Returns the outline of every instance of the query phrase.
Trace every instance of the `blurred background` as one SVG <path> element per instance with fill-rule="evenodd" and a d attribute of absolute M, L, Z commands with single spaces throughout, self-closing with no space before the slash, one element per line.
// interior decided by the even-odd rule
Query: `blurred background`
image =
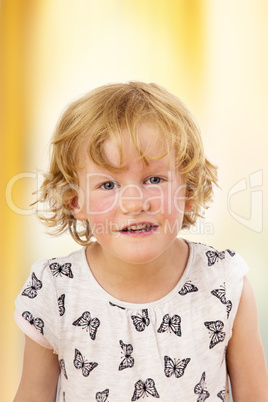
<path fill-rule="evenodd" d="M 24 337 L 13 321 L 14 299 L 23 286 L 31 266 L 37 259 L 63 255 L 79 247 L 67 234 L 58 238 L 49 237 L 29 206 L 36 198 L 32 194 L 39 186 L 48 162 L 49 141 L 59 116 L 66 105 L 93 88 L 107 83 L 134 80 L 157 83 L 167 88 L 186 103 L 198 121 L 202 134 L 207 157 L 219 167 L 220 188 L 215 192 L 215 201 L 204 220 L 200 220 L 195 227 L 181 235 L 195 241 L 205 242 L 219 249 L 232 248 L 242 255 L 250 267 L 249 276 L 257 297 L 261 336 L 268 359 L 268 311 L 267 228 L 267 163 L 268 47 L 268 2 L 264 0 L 63 0 L 1 0 L 0 5 L 0 121 L 1 142 L 0 151 L 1 173 L 1 267 L 0 286 L 1 358 L 0 377 L 1 401 L 11 401 L 15 394 L 21 374 Z"/>

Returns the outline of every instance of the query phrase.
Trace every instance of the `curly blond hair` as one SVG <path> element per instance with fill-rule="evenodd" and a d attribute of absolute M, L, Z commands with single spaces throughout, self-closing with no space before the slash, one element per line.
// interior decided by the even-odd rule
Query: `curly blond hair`
<path fill-rule="evenodd" d="M 157 135 L 157 141 L 161 141 L 165 147 L 166 153 L 158 158 L 166 156 L 171 149 L 175 151 L 175 158 L 176 168 L 184 177 L 186 188 L 186 198 L 191 201 L 192 209 L 185 212 L 182 227 L 187 228 L 194 224 L 203 209 L 208 207 L 213 195 L 213 184 L 217 185 L 217 168 L 205 158 L 202 142 L 198 128 L 192 116 L 181 100 L 176 97 L 163 88 L 153 83 L 148 84 L 141 82 L 124 83 L 105 85 L 90 92 L 70 105 L 63 114 L 56 128 L 51 144 L 51 156 L 49 170 L 40 189 L 40 195 L 36 203 L 46 201 L 48 214 L 44 215 L 38 211 L 39 217 L 48 227 L 55 228 L 53 235 L 60 234 L 68 230 L 74 239 L 81 245 L 86 245 L 90 243 L 92 233 L 88 221 L 79 222 L 80 228 L 77 227 L 77 221 L 71 213 L 71 203 L 77 195 L 79 185 L 77 173 L 78 161 L 78 149 L 83 141 L 87 140 L 88 146 L 87 150 L 90 158 L 95 164 L 111 171 L 117 171 L 124 168 L 122 150 L 122 130 L 127 129 L 132 142 L 136 148 L 140 158 L 144 163 L 148 165 L 148 154 L 141 149 L 137 132 L 137 126 L 141 123 L 149 123 L 156 128 Z M 121 164 L 119 168 L 111 165 L 105 157 L 103 147 L 107 139 L 112 139 L 116 145 L 120 156 Z"/>

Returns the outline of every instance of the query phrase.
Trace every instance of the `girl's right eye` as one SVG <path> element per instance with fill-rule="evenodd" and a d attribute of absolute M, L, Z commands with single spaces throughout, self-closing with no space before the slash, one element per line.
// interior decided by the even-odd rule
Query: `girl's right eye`
<path fill-rule="evenodd" d="M 116 188 L 116 183 L 115 183 L 111 181 L 108 181 L 104 183 L 100 186 L 101 189 L 108 190 L 114 190 L 112 189 Z"/>

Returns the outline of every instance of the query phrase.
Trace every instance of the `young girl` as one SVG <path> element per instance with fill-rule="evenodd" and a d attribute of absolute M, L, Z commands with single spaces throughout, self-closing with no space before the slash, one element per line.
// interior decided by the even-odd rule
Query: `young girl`
<path fill-rule="evenodd" d="M 179 230 L 194 224 L 202 209 L 206 208 L 212 197 L 212 185 L 217 183 L 216 168 L 205 158 L 199 133 L 192 117 L 180 100 L 155 84 L 132 82 L 100 87 L 74 103 L 65 111 L 58 125 L 53 139 L 50 169 L 41 188 L 40 202 L 49 202 L 48 216 L 41 216 L 42 221 L 62 234 L 67 228 L 75 240 L 84 247 L 66 257 L 43 259 L 34 264 L 30 275 L 16 301 L 15 319 L 26 338 L 22 379 L 14 401 L 55 401 L 59 376 L 58 400 L 69 402 L 85 401 L 120 402 L 136 401 L 144 398 L 149 401 L 158 399 L 165 402 L 182 401 L 230 401 L 228 386 L 228 374 L 231 381 L 234 402 L 268 402 L 268 382 L 264 354 L 258 329 L 256 305 L 251 286 L 246 278 L 247 266 L 241 257 L 231 249 L 217 251 L 213 247 L 187 241 L 178 237 Z"/>

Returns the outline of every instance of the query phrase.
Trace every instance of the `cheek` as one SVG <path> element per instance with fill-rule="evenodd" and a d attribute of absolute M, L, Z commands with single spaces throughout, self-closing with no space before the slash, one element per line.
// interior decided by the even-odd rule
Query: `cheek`
<path fill-rule="evenodd" d="M 184 215 L 185 205 L 185 195 L 184 186 L 180 186 L 178 184 L 168 188 L 164 189 L 161 193 L 151 195 L 150 199 L 151 211 L 156 213 L 160 213 L 164 216 L 169 219 L 173 219 L 177 217 L 177 218 Z"/>
<path fill-rule="evenodd" d="M 174 213 L 180 216 L 183 216 L 185 211 L 185 196 L 180 194 L 180 195 L 174 197 L 174 203 L 173 207 Z"/>
<path fill-rule="evenodd" d="M 114 210 L 118 203 L 118 198 L 116 195 L 112 194 L 111 195 L 107 194 L 98 194 L 97 196 L 95 195 L 89 196 L 86 201 L 84 207 L 85 212 L 87 216 L 100 216 L 112 214 Z"/>
<path fill-rule="evenodd" d="M 176 211 L 179 215 L 184 215 L 185 208 L 186 194 L 186 185 L 183 183 L 179 182 L 175 189 L 173 198 L 174 202 L 173 200 L 174 207 Z"/>
<path fill-rule="evenodd" d="M 179 193 L 174 191 L 171 196 L 165 198 L 164 211 L 162 216 L 164 223 L 164 233 L 169 236 L 173 238 L 177 237 L 181 229 L 183 221 L 184 215 L 185 199 L 183 193 Z"/>
<path fill-rule="evenodd" d="M 166 219 L 170 221 L 179 220 L 177 219 L 182 220 L 184 215 L 184 210 L 185 202 L 184 200 L 180 200 L 175 198 L 176 199 L 168 199 L 164 200 L 162 216 Z"/>
<path fill-rule="evenodd" d="M 116 209 L 115 207 L 116 201 L 115 203 L 114 197 L 104 197 L 98 198 L 92 198 L 91 201 L 90 208 L 88 211 L 87 218 L 89 222 L 92 231 L 97 240 L 101 242 L 101 239 L 111 232 L 111 223 L 113 222 Z"/>

